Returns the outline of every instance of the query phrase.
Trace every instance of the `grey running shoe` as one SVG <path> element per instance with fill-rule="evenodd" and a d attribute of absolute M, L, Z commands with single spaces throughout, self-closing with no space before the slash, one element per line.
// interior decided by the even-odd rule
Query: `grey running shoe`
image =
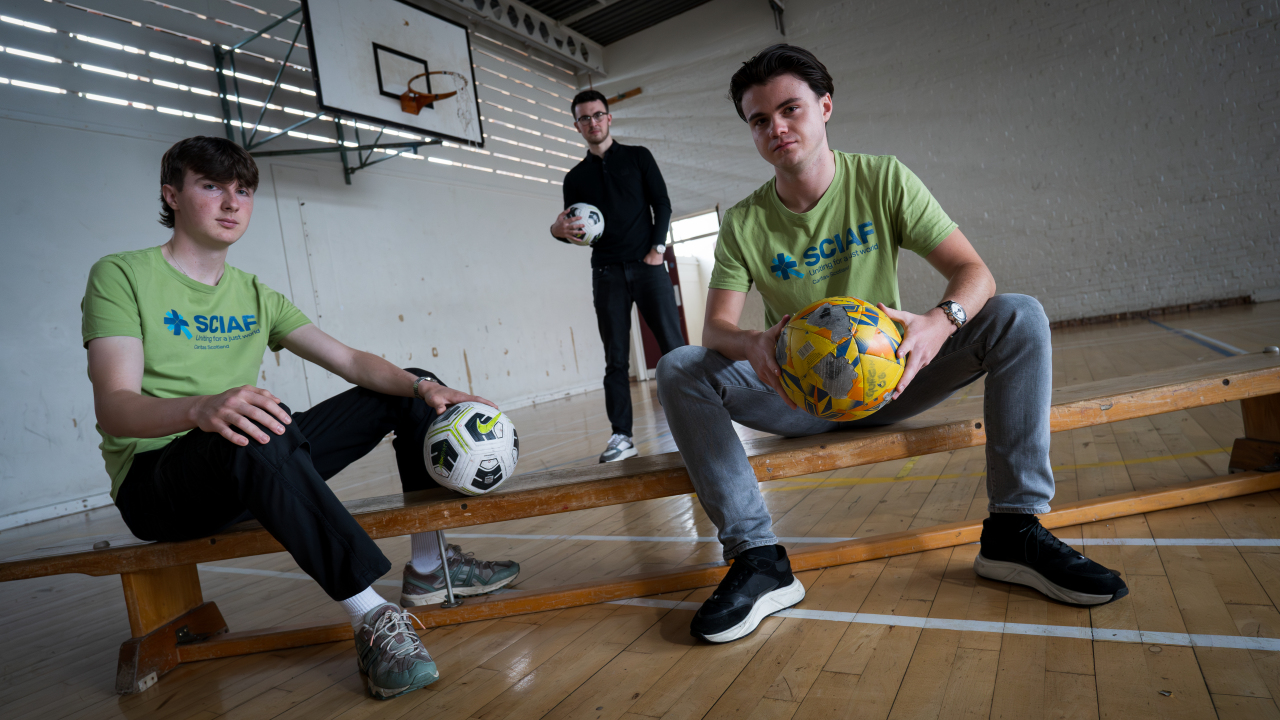
<path fill-rule="evenodd" d="M 449 544 L 448 549 L 448 563 L 454 596 L 473 596 L 488 593 L 511 583 L 519 573 L 520 565 L 513 561 L 480 561 L 475 559 L 473 553 L 463 553 L 459 545 Z M 401 605 L 405 607 L 419 606 L 443 602 L 446 598 L 446 587 L 442 567 L 428 573 L 418 573 L 409 562 L 403 571 Z"/>
<path fill-rule="evenodd" d="M 355 644 L 360 672 L 366 678 L 369 692 L 375 699 L 386 700 L 423 687 L 436 681 L 439 677 L 438 669 L 411 625 L 417 619 L 389 602 L 367 612 L 355 637 Z"/>
<path fill-rule="evenodd" d="M 613 434 L 604 452 L 600 457 L 599 462 L 605 463 L 618 461 L 638 455 L 638 451 L 632 441 L 631 437 L 620 434 Z"/>

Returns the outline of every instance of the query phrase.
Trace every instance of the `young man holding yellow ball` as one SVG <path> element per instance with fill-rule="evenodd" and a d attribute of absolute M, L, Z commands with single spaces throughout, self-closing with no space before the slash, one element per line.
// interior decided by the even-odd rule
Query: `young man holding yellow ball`
<path fill-rule="evenodd" d="M 731 79 L 730 94 L 761 156 L 776 168 L 774 177 L 726 213 L 718 240 L 701 347 L 682 347 L 663 358 L 658 369 L 659 396 L 701 503 L 718 529 L 726 560 L 735 560 L 724 580 L 693 618 L 692 634 L 714 642 L 728 642 L 751 633 L 765 616 L 801 601 L 805 593 L 773 531 L 770 513 L 732 422 L 788 437 L 889 424 L 917 415 L 985 375 L 988 511 L 975 571 L 984 577 L 1027 585 L 1063 602 L 1085 605 L 1105 604 L 1128 593 L 1119 575 L 1070 549 L 1041 526 L 1034 515 L 1049 511 L 1055 485 L 1049 462 L 1051 351 L 1048 321 L 1038 301 L 1026 295 L 995 295 L 995 280 L 974 248 L 921 182 L 897 158 L 833 152 L 827 144 L 826 123 L 834 113 L 832 77 L 814 55 L 799 47 L 775 44 L 745 63 Z M 788 313 L 830 296 L 854 296 L 875 304 L 906 331 L 897 353 L 906 365 L 889 404 L 864 419 L 840 423 L 817 418 L 798 408 L 781 390 L 775 345 Z M 898 249 L 915 251 L 948 281 L 941 303 L 922 316 L 901 310 L 897 280 Z M 742 331 L 738 326 L 747 293 L 753 283 L 764 296 L 769 331 Z"/>

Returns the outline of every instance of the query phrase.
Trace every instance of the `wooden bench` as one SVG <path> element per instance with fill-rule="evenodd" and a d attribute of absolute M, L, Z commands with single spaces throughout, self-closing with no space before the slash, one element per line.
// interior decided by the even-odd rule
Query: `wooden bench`
<path fill-rule="evenodd" d="M 116 689 L 122 693 L 142 691 L 179 663 L 350 639 L 349 623 L 274 628 L 230 633 L 215 604 L 203 601 L 196 564 L 277 552 L 284 549 L 255 521 L 207 538 L 177 543 L 147 543 L 125 536 L 45 548 L 0 562 L 0 581 L 73 573 L 121 576 L 132 636 L 121 648 Z M 1063 506 L 1041 519 L 1049 527 L 1061 527 L 1280 488 L 1280 354 L 1255 353 L 1206 363 L 1057 389 L 1053 395 L 1051 428 L 1056 432 L 1232 401 L 1241 400 L 1246 437 L 1235 442 L 1230 463 L 1233 474 L 1151 492 L 1136 492 Z M 468 498 L 440 490 L 355 500 L 344 504 L 373 538 L 456 528 L 686 494 L 693 490 L 678 452 L 608 464 L 531 473 L 513 478 L 494 494 Z M 969 401 L 938 408 L 893 426 L 794 439 L 770 438 L 745 443 L 759 481 L 769 481 L 985 444 L 981 402 Z M 604 580 L 550 590 L 520 591 L 471 599 L 455 609 L 414 608 L 413 613 L 429 627 L 588 604 L 713 585 L 724 575 L 723 563 Z M 981 525 L 966 521 L 927 529 L 817 546 L 791 555 L 797 571 L 975 542 Z"/>

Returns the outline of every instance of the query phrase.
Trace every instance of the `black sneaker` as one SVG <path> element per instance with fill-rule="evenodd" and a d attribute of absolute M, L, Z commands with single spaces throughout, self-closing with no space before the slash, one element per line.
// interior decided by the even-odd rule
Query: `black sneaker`
<path fill-rule="evenodd" d="M 691 624 L 691 634 L 707 641 L 721 643 L 735 640 L 752 633 L 765 617 L 800 602 L 805 597 L 805 588 L 792 573 L 787 553 L 781 544 L 748 549 L 737 556 L 716 591 L 703 604 L 695 615 Z"/>
<path fill-rule="evenodd" d="M 1129 594 L 1127 586 L 1117 573 L 1085 557 L 1058 539 L 1042 526 L 1034 515 L 996 514 L 984 520 L 980 551 L 974 562 L 974 572 L 985 578 L 1028 586 L 1056 600 L 1069 604 L 1090 606 L 1108 603 Z"/>

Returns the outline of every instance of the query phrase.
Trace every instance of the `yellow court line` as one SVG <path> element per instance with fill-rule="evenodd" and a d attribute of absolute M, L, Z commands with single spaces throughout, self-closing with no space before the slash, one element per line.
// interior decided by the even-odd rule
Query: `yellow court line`
<path fill-rule="evenodd" d="M 895 475 L 894 480 L 901 480 L 910 477 L 908 473 L 912 470 L 921 456 L 913 456 L 906 462 L 899 472 Z"/>
<path fill-rule="evenodd" d="M 773 487 L 761 490 L 763 492 L 775 492 L 805 490 L 815 488 L 829 488 L 893 482 L 905 482 L 921 480 L 945 480 L 961 478 L 983 478 L 987 473 L 968 474 L 906 475 L 920 456 L 913 456 L 895 476 L 881 476 L 857 478 L 836 478 L 825 480 L 816 480 L 803 478 L 772 480 L 767 483 L 789 483 L 790 487 Z M 1189 452 L 1148 458 L 1067 465 L 1052 466 L 1051 470 L 1060 471 L 1134 465 L 1182 459 L 1230 452 L 1230 448 Z"/>

